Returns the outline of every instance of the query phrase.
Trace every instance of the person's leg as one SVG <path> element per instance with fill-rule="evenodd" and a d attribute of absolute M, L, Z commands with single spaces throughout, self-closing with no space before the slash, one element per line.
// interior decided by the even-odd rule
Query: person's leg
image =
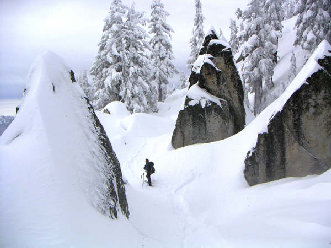
<path fill-rule="evenodd" d="M 149 186 L 152 186 L 151 181 L 151 176 L 152 175 L 148 174 L 145 176 L 147 177 Z"/>

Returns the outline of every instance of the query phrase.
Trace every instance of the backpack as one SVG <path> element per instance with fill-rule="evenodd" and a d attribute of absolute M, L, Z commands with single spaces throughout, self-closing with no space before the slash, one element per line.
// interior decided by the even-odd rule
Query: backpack
<path fill-rule="evenodd" d="M 144 168 L 147 172 L 149 168 L 151 174 L 155 173 L 154 163 L 152 162 L 147 162 L 149 163 L 144 165 L 146 166 Z"/>
<path fill-rule="evenodd" d="M 149 164 L 151 168 L 150 167 L 151 174 L 155 173 L 154 163 L 152 162 L 149 163 Z"/>

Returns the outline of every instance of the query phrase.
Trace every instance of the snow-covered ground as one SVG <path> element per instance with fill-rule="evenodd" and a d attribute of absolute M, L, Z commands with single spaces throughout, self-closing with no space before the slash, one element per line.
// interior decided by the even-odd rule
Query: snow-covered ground
<path fill-rule="evenodd" d="M 86 143 L 92 142 L 79 131 L 87 129 L 83 124 L 82 110 L 75 98 L 80 95 L 70 87 L 55 83 L 59 80 L 69 80 L 62 75 L 46 76 L 53 71 L 40 71 L 30 80 L 40 80 L 40 84 L 29 101 L 24 100 L 21 111 L 0 139 L 0 247 L 26 248 L 47 247 L 94 247 L 98 248 L 137 247 L 153 248 L 157 247 L 210 248 L 272 247 L 329 248 L 331 241 L 331 170 L 319 176 L 310 176 L 303 178 L 289 178 L 252 187 L 248 186 L 243 175 L 245 157 L 256 141 L 258 134 L 264 131 L 271 116 L 281 108 L 290 95 L 303 83 L 305 78 L 317 69 L 316 61 L 329 47 L 325 43 L 307 64 L 283 95 L 265 110 L 242 131 L 236 135 L 219 142 L 193 145 L 175 150 L 171 147 L 171 138 L 178 112 L 183 106 L 186 89 L 177 91 L 162 104 L 158 114 L 129 114 L 121 102 L 113 102 L 107 106 L 111 114 L 96 113 L 105 128 L 120 162 L 124 177 L 127 181 L 126 190 L 130 212 L 129 220 L 122 216 L 115 221 L 98 213 L 82 192 L 85 180 L 80 163 L 85 163 L 87 158 L 82 151 L 86 151 Z M 155 163 L 156 172 L 152 177 L 153 187 L 148 187 L 141 178 L 146 157 Z M 54 80 L 56 95 L 49 83 L 50 79 Z"/>
<path fill-rule="evenodd" d="M 243 177 L 243 162 L 248 152 L 255 143 L 258 133 L 265 131 L 270 118 L 281 109 L 286 101 L 318 67 L 316 61 L 331 48 L 325 42 L 319 48 L 283 95 L 263 112 L 240 133 L 225 140 L 208 144 L 200 144 L 173 150 L 170 144 L 176 113 L 183 104 L 185 90 L 179 91 L 162 106 L 160 113 L 153 115 L 129 115 L 120 103 L 111 103 L 108 107 L 110 115 L 99 113 L 99 117 L 105 126 L 122 165 L 122 170 L 131 187 L 129 191 L 129 203 L 131 210 L 130 222 L 146 235 L 142 247 L 155 247 L 154 240 L 159 242 L 157 247 L 329 247 L 331 238 L 331 214 L 329 210 L 331 206 L 331 170 L 320 176 L 311 176 L 304 178 L 289 178 L 252 187 L 248 186 Z M 140 177 L 145 158 L 154 161 L 157 173 L 153 177 L 154 187 L 143 186 Z M 142 205 L 137 206 L 137 199 L 144 203 Z"/>

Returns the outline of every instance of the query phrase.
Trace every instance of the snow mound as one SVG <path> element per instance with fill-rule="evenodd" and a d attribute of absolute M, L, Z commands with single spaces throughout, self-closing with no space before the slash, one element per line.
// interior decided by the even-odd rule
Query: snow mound
<path fill-rule="evenodd" d="M 125 104 L 121 102 L 117 101 L 114 101 L 105 106 L 104 109 L 108 109 L 110 112 L 110 114 L 121 116 L 126 116 L 130 115 L 130 113 L 127 109 Z"/>
<path fill-rule="evenodd" d="M 103 204 L 108 204 L 104 197 L 112 182 L 108 181 L 106 187 L 104 174 L 107 170 L 104 155 L 93 119 L 91 115 L 91 111 L 82 91 L 74 79 L 71 69 L 57 55 L 47 52 L 37 58 L 30 70 L 26 87 L 27 93 L 21 105 L 20 110 L 12 123 L 0 138 L 0 247 L 68 247 L 74 242 L 80 247 L 89 247 L 86 243 L 91 232 L 96 233 L 94 224 L 109 227 L 110 219 L 98 213 L 95 208 L 101 210 Z M 128 232 L 135 236 L 135 232 L 128 227 Z M 109 203 L 116 207 L 118 203 L 114 201 Z M 82 234 L 81 236 L 71 235 L 73 232 Z M 123 224 L 116 227 L 123 231 Z M 89 225 L 82 224 L 84 220 L 88 221 Z M 113 232 L 119 234 L 121 230 Z M 110 195 L 108 200 L 113 199 Z"/>

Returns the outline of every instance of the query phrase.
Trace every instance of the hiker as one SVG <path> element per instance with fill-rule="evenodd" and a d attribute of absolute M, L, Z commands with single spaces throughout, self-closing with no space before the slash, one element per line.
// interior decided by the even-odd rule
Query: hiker
<path fill-rule="evenodd" d="M 152 175 L 155 171 L 154 167 L 154 163 L 149 161 L 150 160 L 146 159 L 146 163 L 144 167 L 145 172 L 146 170 L 146 175 L 148 182 L 149 186 L 152 186 L 151 179 L 151 173 Z"/>

